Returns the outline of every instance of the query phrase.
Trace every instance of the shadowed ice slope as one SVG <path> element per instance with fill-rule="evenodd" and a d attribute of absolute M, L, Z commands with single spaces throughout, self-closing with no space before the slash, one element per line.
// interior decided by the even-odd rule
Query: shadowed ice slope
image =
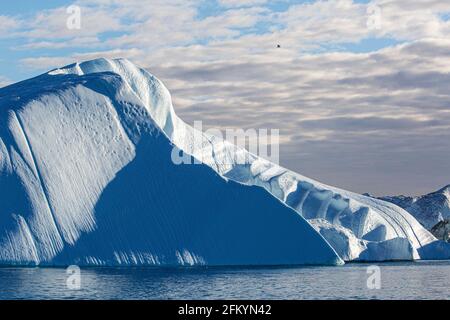
<path fill-rule="evenodd" d="M 57 265 L 72 260 L 80 264 L 132 264 L 195 265 L 199 264 L 218 265 L 277 265 L 300 264 L 334 264 L 340 261 L 325 241 L 296 213 L 271 196 L 262 188 L 245 186 L 232 181 L 226 181 L 206 166 L 180 165 L 172 164 L 170 156 L 172 148 L 165 136 L 142 138 L 136 149 L 136 158 L 117 174 L 116 178 L 105 188 L 95 208 L 96 229 L 92 232 L 83 234 L 73 247 L 69 246 L 54 260 Z"/>
<path fill-rule="evenodd" d="M 168 137 L 175 129 L 169 93 L 157 79 L 147 74 L 141 80 L 135 76 L 145 73 L 126 61 L 97 60 L 49 73 L 0 90 L 0 264 L 31 265 L 230 265 L 337 264 L 342 262 L 329 244 L 297 213 L 260 187 L 244 185 L 224 178 L 206 165 L 175 165 L 171 160 L 172 144 Z"/>
<path fill-rule="evenodd" d="M 186 152 L 193 155 L 222 175 L 244 184 L 261 186 L 309 220 L 313 225 L 328 241 L 344 260 L 394 260 L 429 259 L 450 257 L 450 248 L 439 242 L 406 211 L 392 204 L 386 202 L 328 186 L 278 166 L 216 137 L 204 134 L 185 124 L 174 112 L 170 96 L 166 88 L 155 78 L 144 70 L 138 68 L 127 60 L 108 60 L 102 59 L 75 65 L 53 71 L 52 74 L 69 74 L 80 75 L 98 72 L 112 72 L 120 75 L 141 100 L 156 123 L 167 135 L 173 143 Z"/>

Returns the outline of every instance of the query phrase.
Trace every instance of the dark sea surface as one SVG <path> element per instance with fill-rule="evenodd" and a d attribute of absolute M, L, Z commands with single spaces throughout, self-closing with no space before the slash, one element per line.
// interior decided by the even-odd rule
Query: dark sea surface
<path fill-rule="evenodd" d="M 376 265 L 380 268 L 380 289 L 369 289 L 374 286 L 373 275 L 367 268 L 374 264 L 348 264 L 336 267 L 302 267 L 182 268 L 171 269 L 155 268 L 81 268 L 79 283 L 66 273 L 66 269 L 50 268 L 0 268 L 0 299 L 177 299 L 450 299 L 450 261 L 445 261 L 426 262 L 382 263 Z"/>

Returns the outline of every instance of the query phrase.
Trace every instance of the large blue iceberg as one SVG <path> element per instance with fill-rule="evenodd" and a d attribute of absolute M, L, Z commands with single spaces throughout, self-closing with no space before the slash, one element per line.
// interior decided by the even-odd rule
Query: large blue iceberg
<path fill-rule="evenodd" d="M 100 266 L 123 265 L 246 265 L 341 264 L 345 260 L 400 260 L 444 258 L 450 255 L 447 245 L 439 242 L 410 215 L 395 205 L 330 187 L 282 168 L 218 138 L 198 132 L 176 116 L 169 92 L 159 80 L 126 60 L 99 59 L 57 69 L 35 78 L 0 89 L 0 265 L 21 265 L 62 266 L 73 264 Z M 194 165 L 173 163 L 171 156 L 178 148 L 203 163 Z M 234 162 L 238 157 L 245 157 L 246 163 Z M 198 134 L 205 138 L 198 143 Z"/>

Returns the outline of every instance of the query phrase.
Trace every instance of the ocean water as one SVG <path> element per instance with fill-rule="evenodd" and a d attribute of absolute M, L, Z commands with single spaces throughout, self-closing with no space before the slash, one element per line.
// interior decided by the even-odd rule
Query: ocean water
<path fill-rule="evenodd" d="M 180 268 L 172 269 L 150 268 L 85 268 L 80 270 L 80 277 L 74 283 L 65 269 L 51 268 L 0 268 L 0 299 L 178 299 L 450 299 L 450 261 L 434 262 L 379 263 L 379 282 L 373 281 L 375 275 L 367 270 L 372 264 L 349 264 L 338 267 L 320 267 L 224 268 Z M 375 288 L 379 283 L 380 289 Z"/>

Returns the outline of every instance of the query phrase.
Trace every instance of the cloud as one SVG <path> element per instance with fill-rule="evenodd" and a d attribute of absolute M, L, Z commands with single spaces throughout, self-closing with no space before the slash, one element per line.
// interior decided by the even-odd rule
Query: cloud
<path fill-rule="evenodd" d="M 0 88 L 4 87 L 12 83 L 11 80 L 8 79 L 8 78 L 1 76 L 0 77 Z"/>
<path fill-rule="evenodd" d="M 6 37 L 10 36 L 11 32 L 12 32 L 18 28 L 19 28 L 21 24 L 20 20 L 16 19 L 16 18 L 3 15 L 0 15 L 0 37 Z"/>
<path fill-rule="evenodd" d="M 22 17 L 20 30 L 15 35 L 27 41 L 24 45 L 18 47 L 23 49 L 36 48 L 86 47 L 91 48 L 122 48 L 137 47 L 150 49 L 155 48 L 185 45 L 200 42 L 237 37 L 242 33 L 238 29 L 253 27 L 260 21 L 263 13 L 268 11 L 261 7 L 233 6 L 216 15 L 198 19 L 199 1 L 185 1 L 175 0 L 167 1 L 155 0 L 150 3 L 134 0 L 124 1 L 92 1 L 81 0 L 73 2 L 81 9 L 81 28 L 73 30 L 66 28 L 66 22 L 70 15 L 67 11 L 67 7 L 62 7 L 41 11 L 33 17 Z"/>
<path fill-rule="evenodd" d="M 445 38 L 450 32 L 450 22 L 442 16 L 450 12 L 450 5 L 437 1 L 426 0 L 412 5 L 403 1 L 374 0 L 369 3 L 357 3 L 350 0 L 320 1 L 289 5 L 285 11 L 276 11 L 269 9 L 267 1 L 261 0 L 238 1 L 232 0 L 222 0 L 218 2 L 224 9 L 213 15 L 198 16 L 203 2 L 174 0 L 167 1 L 155 0 L 150 3 L 135 0 L 123 1 L 79 0 L 74 3 L 81 7 L 81 30 L 71 30 L 65 27 L 69 16 L 66 6 L 42 11 L 31 17 L 13 17 L 0 16 L 0 26 L 5 25 L 3 30 L 18 29 L 16 36 L 27 40 L 23 48 L 79 47 L 100 48 L 155 48 L 184 46 L 199 43 L 213 44 L 217 41 L 236 40 L 247 43 L 247 47 L 257 46 L 268 42 L 273 45 L 280 42 L 289 48 L 301 50 L 342 43 L 357 42 L 368 37 L 385 37 L 400 40 L 416 40 L 431 37 Z"/>
<path fill-rule="evenodd" d="M 175 107 L 181 117 L 191 123 L 202 119 L 206 127 L 279 128 L 282 136 L 282 164 L 289 168 L 331 184 L 338 185 L 361 192 L 367 190 L 380 194 L 404 192 L 406 184 L 410 193 L 420 193 L 448 183 L 450 176 L 448 161 L 450 146 L 450 63 L 449 55 L 450 43 L 439 40 L 425 40 L 366 54 L 346 53 L 331 53 L 286 57 L 276 61 L 274 56 L 257 55 L 247 59 L 197 64 L 182 63 L 165 66 L 144 59 L 141 63 L 166 82 L 173 95 Z"/>
<path fill-rule="evenodd" d="M 125 50 L 119 49 L 114 50 L 101 51 L 82 53 L 75 53 L 69 56 L 48 56 L 25 58 L 20 60 L 22 68 L 26 68 L 34 70 L 45 71 L 56 68 L 76 62 L 80 62 L 94 59 L 102 57 L 112 59 L 120 57 L 125 57 L 132 60 L 136 60 L 141 57 L 145 56 L 144 51 L 137 49 L 129 49 Z"/>
<path fill-rule="evenodd" d="M 218 1 L 221 6 L 229 8 L 230 7 L 240 7 L 251 6 L 260 5 L 264 4 L 268 2 L 268 0 L 220 0 Z"/>
<path fill-rule="evenodd" d="M 430 37 L 439 37 L 446 38 L 450 31 L 450 23 L 441 17 L 442 15 L 450 12 L 450 4 L 446 2 L 430 0 L 425 0 L 411 5 L 411 3 L 403 0 L 398 0 L 394 1 L 388 0 L 376 0 L 372 2 L 379 8 L 380 24 L 377 34 L 381 36 L 388 36 L 399 39 L 413 40 Z"/>

